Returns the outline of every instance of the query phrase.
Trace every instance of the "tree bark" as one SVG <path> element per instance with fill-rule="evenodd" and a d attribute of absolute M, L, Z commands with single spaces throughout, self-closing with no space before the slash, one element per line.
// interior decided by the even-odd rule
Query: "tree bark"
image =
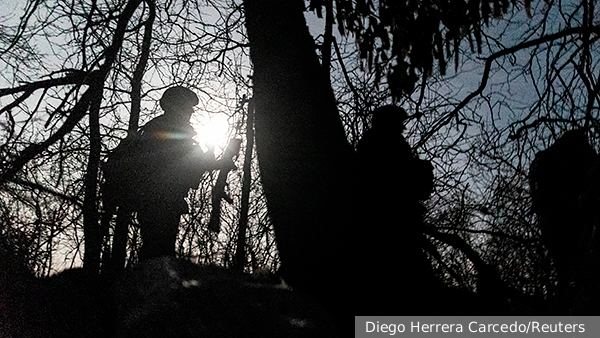
<path fill-rule="evenodd" d="M 244 155 L 242 188 L 240 212 L 240 216 L 238 224 L 238 235 L 234 263 L 234 268 L 242 272 L 243 272 L 246 262 L 246 235 L 248 223 L 250 198 L 251 182 L 252 178 L 251 167 L 254 144 L 254 105 L 251 100 L 248 106 L 246 128 L 246 147 Z"/>
<path fill-rule="evenodd" d="M 139 62 L 137 64 L 131 82 L 131 113 L 129 118 L 128 131 L 128 136 L 132 136 L 136 134 L 139 128 L 139 124 L 141 107 L 141 92 L 142 82 L 150 53 L 150 47 L 152 39 L 152 31 L 154 22 L 156 15 L 156 10 L 154 0 L 146 0 L 149 10 L 148 17 L 144 24 L 144 32 Z M 132 212 L 118 209 L 117 214 L 112 245 L 112 249 L 110 254 L 109 273 L 121 272 L 124 269 L 127 256 L 127 247 L 129 232 L 129 228 L 132 218 Z M 104 210 L 108 213 L 102 226 L 103 231 L 107 236 L 110 221 L 115 210 Z"/>
<path fill-rule="evenodd" d="M 102 230 L 100 229 L 98 209 L 97 207 L 98 199 L 98 178 L 100 145 L 99 134 L 99 116 L 96 116 L 99 112 L 102 99 L 102 94 L 105 80 L 115 61 L 118 53 L 122 45 L 127 25 L 142 0 L 132 0 L 127 3 L 119 19 L 115 33 L 111 44 L 106 50 L 106 59 L 100 70 L 97 81 L 86 91 L 81 101 L 89 94 L 91 103 L 90 112 L 91 145 L 90 152 L 90 158 L 87 169 L 85 187 L 86 194 L 84 202 L 84 238 L 85 242 L 84 265 L 84 269 L 91 274 L 97 274 L 99 271 L 99 267 L 102 244 Z M 85 109 L 79 112 L 83 116 Z M 80 105 L 79 101 L 76 108 Z M 98 129 L 97 132 L 92 129 Z"/>
<path fill-rule="evenodd" d="M 86 270 L 92 274 L 98 274 L 100 267 L 100 259 L 102 244 L 102 233 L 99 226 L 98 193 L 98 177 L 100 162 L 101 139 L 100 132 L 100 118 L 99 114 L 102 97 L 102 88 L 98 88 L 98 92 L 90 107 L 89 116 L 90 140 L 90 150 L 85 177 L 85 193 L 83 205 L 84 236 L 85 242 L 84 262 Z"/>
<path fill-rule="evenodd" d="M 303 14 L 303 2 L 299 0 L 282 1 L 276 0 L 246 0 L 244 3 L 251 58 L 254 66 L 253 82 L 256 113 L 255 118 L 255 135 L 260 172 L 270 216 L 274 225 L 282 265 L 281 273 L 289 284 L 313 295 L 332 308 L 340 306 L 344 291 L 340 282 L 348 269 L 350 243 L 348 234 L 353 227 L 349 217 L 353 202 L 351 180 L 354 153 L 346 138 L 329 81 L 318 60 L 313 39 L 310 35 Z"/>
<path fill-rule="evenodd" d="M 326 12 L 325 19 L 325 27 L 324 38 L 322 48 L 322 63 L 323 69 L 329 79 L 330 75 L 331 61 L 331 51 L 333 40 L 333 4 L 333 0 L 328 0 L 330 1 L 325 1 L 325 8 Z"/>
<path fill-rule="evenodd" d="M 150 53 L 150 47 L 152 39 L 152 31 L 154 22 L 156 15 L 156 10 L 154 0 L 146 0 L 149 11 L 148 17 L 144 24 L 144 33 L 142 43 L 142 48 L 139 61 L 134 72 L 131 83 L 132 89 L 131 95 L 132 101 L 131 115 L 130 116 L 128 130 L 128 135 L 132 135 L 136 133 L 139 127 L 140 114 L 141 108 L 141 91 L 142 81 L 145 71 Z"/>

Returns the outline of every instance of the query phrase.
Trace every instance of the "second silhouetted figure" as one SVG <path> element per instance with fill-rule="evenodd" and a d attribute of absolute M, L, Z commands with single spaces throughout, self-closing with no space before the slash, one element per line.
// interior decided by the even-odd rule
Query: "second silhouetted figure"
<path fill-rule="evenodd" d="M 424 211 L 421 201 L 429 198 L 433 185 L 433 176 L 430 162 L 418 158 L 402 135 L 407 114 L 404 109 L 391 105 L 378 107 L 372 114 L 372 127 L 365 132 L 357 145 L 357 151 L 361 179 L 360 212 L 363 218 L 363 227 L 359 231 L 357 260 L 363 270 L 363 285 L 370 285 L 371 294 L 367 294 L 360 300 L 362 309 L 368 309 L 370 313 L 397 315 L 408 313 L 420 313 L 422 304 L 427 304 L 423 295 L 433 283 L 433 274 L 422 248 L 424 240 L 422 219 Z M 389 297 L 387 306 L 382 305 L 380 301 L 384 297 Z"/>

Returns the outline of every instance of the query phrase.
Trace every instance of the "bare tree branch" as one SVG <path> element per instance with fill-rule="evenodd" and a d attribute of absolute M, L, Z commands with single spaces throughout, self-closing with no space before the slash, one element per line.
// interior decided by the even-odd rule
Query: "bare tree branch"
<path fill-rule="evenodd" d="M 536 46 L 548 42 L 563 38 L 567 36 L 582 34 L 588 32 L 593 32 L 600 35 L 600 26 L 593 26 L 591 27 L 581 27 L 571 28 L 552 34 L 548 35 L 529 41 L 524 42 L 514 46 L 495 53 L 485 59 L 485 65 L 481 80 L 480 86 L 459 103 L 453 110 L 449 112 L 431 127 L 429 131 L 421 137 L 416 146 L 420 147 L 424 144 L 438 131 L 453 120 L 458 118 L 458 114 L 472 99 L 481 94 L 486 87 L 489 79 L 492 64 L 494 60 L 517 52 L 521 50 Z"/>

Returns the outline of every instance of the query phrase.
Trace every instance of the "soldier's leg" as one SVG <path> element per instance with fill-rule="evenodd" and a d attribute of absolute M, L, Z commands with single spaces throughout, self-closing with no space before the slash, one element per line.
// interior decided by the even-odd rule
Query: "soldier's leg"
<path fill-rule="evenodd" d="M 142 246 L 139 257 L 140 261 L 163 256 L 175 256 L 175 244 L 177 236 L 180 217 L 180 213 L 157 208 L 155 211 L 147 210 L 143 212 L 138 212 L 138 220 L 140 224 L 142 241 Z"/>

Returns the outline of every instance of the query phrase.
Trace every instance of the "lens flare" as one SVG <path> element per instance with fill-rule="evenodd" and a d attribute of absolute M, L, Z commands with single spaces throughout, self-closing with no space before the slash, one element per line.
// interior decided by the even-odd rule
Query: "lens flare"
<path fill-rule="evenodd" d="M 228 140 L 227 138 L 230 127 L 225 114 L 215 114 L 211 116 L 205 116 L 197 118 L 194 116 L 191 121 L 191 125 L 197 133 L 195 139 L 200 145 L 205 150 L 215 149 L 215 155 L 220 154 L 227 144 Z"/>

